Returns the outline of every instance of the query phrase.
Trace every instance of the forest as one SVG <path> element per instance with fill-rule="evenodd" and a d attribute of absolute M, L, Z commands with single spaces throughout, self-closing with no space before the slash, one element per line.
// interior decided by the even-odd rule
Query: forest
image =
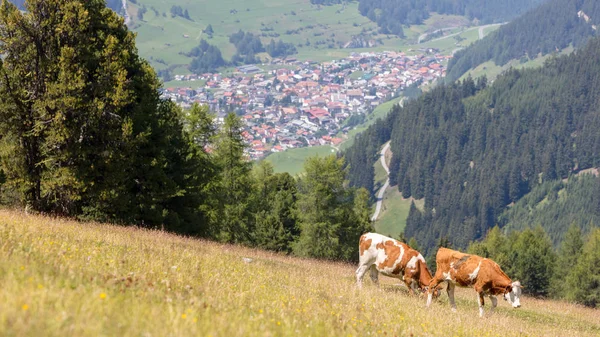
<path fill-rule="evenodd" d="M 524 61 L 562 50 L 570 46 L 578 48 L 586 44 L 589 39 L 598 34 L 594 27 L 600 24 L 600 2 L 593 0 L 550 0 L 503 26 L 482 40 L 476 42 L 465 49 L 458 51 L 449 62 L 446 80 L 451 82 L 459 78 L 470 69 L 490 60 L 501 66 L 514 59 Z M 581 11 L 581 17 L 577 14 Z"/>
<path fill-rule="evenodd" d="M 462 1 L 446 0 L 428 0 L 424 1 L 406 0 L 360 0 L 358 9 L 361 15 L 365 16 L 379 25 L 381 34 L 392 34 L 403 37 L 403 26 L 418 25 L 428 18 L 431 12 L 465 16 L 471 20 L 478 20 L 480 24 L 505 22 L 514 18 L 544 1 L 545 0 L 508 0 L 486 1 L 482 4 L 481 0 L 466 0 Z"/>
<path fill-rule="evenodd" d="M 222 54 L 219 48 L 215 46 L 210 44 L 205 40 L 201 39 L 199 46 L 192 49 L 187 55 L 193 58 L 189 66 L 189 70 L 194 73 L 199 74 L 216 71 L 217 68 L 227 65 L 227 62 L 223 59 Z"/>
<path fill-rule="evenodd" d="M 498 220 L 498 225 L 502 227 L 504 231 L 508 232 L 516 230 L 522 230 L 536 226 L 542 226 L 547 233 L 554 246 L 559 247 L 564 238 L 569 226 L 574 225 L 581 229 L 584 234 L 589 233 L 593 227 L 600 225 L 600 180 L 592 174 L 584 174 L 579 177 L 575 176 L 569 177 L 568 181 L 556 180 L 543 183 L 536 187 L 517 202 L 502 213 Z"/>
<path fill-rule="evenodd" d="M 396 106 L 391 113 L 387 122 L 374 125 L 361 136 L 346 155 L 352 186 L 372 186 L 369 177 L 356 173 L 356 167 L 374 162 L 374 158 L 361 157 L 359 153 L 375 157 L 378 149 L 386 140 L 380 134 L 389 132 L 393 156 L 390 165 L 390 183 L 400 190 L 404 197 L 425 198 L 425 213 L 414 208 L 409 215 L 405 235 L 417 238 L 428 255 L 443 237 L 456 247 L 466 247 L 471 241 L 483 238 L 489 229 L 499 223 L 499 218 L 509 204 L 516 202 L 538 185 L 567 177 L 583 169 L 597 167 L 600 162 L 600 117 L 596 102 L 600 97 L 600 39 L 594 39 L 584 48 L 571 55 L 550 59 L 542 68 L 524 71 L 511 70 L 488 87 L 485 78 L 474 81 L 469 78 L 460 83 L 441 85 L 401 108 Z"/>

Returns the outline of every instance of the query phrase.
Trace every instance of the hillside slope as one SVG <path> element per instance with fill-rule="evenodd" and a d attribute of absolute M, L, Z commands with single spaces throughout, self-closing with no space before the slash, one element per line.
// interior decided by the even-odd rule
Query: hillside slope
<path fill-rule="evenodd" d="M 551 53 L 558 52 L 570 46 L 577 48 L 583 46 L 590 37 L 598 35 L 598 25 L 600 25 L 600 2 L 593 0 L 551 0 L 530 11 L 511 22 L 505 25 L 482 40 L 476 42 L 469 47 L 457 52 L 448 65 L 447 81 L 453 81 L 461 77 L 465 72 L 491 60 L 498 66 L 502 66 L 512 60 L 519 60 L 523 62 Z"/>
<path fill-rule="evenodd" d="M 525 298 L 519 310 L 511 309 L 503 300 L 493 315 L 479 320 L 472 290 L 457 291 L 458 313 L 450 313 L 446 295 L 429 309 L 424 308 L 425 298 L 409 297 L 398 281 L 382 278 L 382 288 L 377 290 L 367 279 L 362 292 L 355 289 L 354 265 L 300 259 L 248 249 L 169 235 L 162 232 L 76 222 L 39 216 L 29 216 L 13 211 L 0 210 L 0 303 L 0 330 L 10 336 L 40 335 L 51 336 L 75 335 L 80 336 L 114 335 L 179 336 L 201 335 L 226 336 L 325 336 L 403 335 L 454 336 L 594 336 L 600 333 L 598 311 L 564 303 Z"/>
<path fill-rule="evenodd" d="M 493 1 L 465 0 L 460 1 L 450 0 L 432 0 L 424 1 L 402 0 L 359 0 L 359 12 L 378 24 L 381 31 L 387 34 L 394 34 L 402 36 L 404 32 L 402 25 L 411 25 L 420 24 L 429 17 L 431 12 L 464 16 L 470 20 L 479 23 L 505 22 L 515 17 L 545 0 L 497 0 Z"/>
<path fill-rule="evenodd" d="M 592 174 L 585 174 L 579 177 L 574 176 L 564 181 L 558 180 L 545 183 L 535 188 L 508 209 L 500 216 L 499 223 L 503 226 L 505 231 L 522 230 L 541 225 L 557 247 L 561 243 L 570 225 L 574 224 L 582 229 L 582 233 L 588 233 L 592 227 L 600 225 L 600 180 Z"/>
<path fill-rule="evenodd" d="M 408 238 L 415 236 L 428 253 L 446 236 L 455 247 L 465 247 L 469 242 L 483 237 L 487 231 L 497 223 L 498 217 L 510 203 L 518 200 L 541 182 L 557 180 L 579 170 L 598 166 L 600 137 L 597 131 L 600 127 L 597 103 L 600 98 L 600 39 L 594 39 L 585 47 L 568 56 L 551 59 L 543 68 L 521 71 L 513 70 L 500 77 L 490 87 L 479 81 L 466 80 L 462 83 L 438 87 L 391 113 L 387 124 L 374 126 L 363 134 L 366 140 L 358 139 L 354 149 L 348 150 L 347 160 L 350 167 L 357 169 L 371 163 L 376 151 L 365 153 L 366 159 L 356 155 L 377 147 L 386 141 L 379 134 L 391 134 L 391 149 L 394 155 L 390 165 L 391 185 L 397 184 L 404 197 L 425 198 L 425 213 L 417 212 L 410 216 L 405 233 Z M 363 177 L 351 169 L 349 180 L 358 186 L 366 186 Z"/>

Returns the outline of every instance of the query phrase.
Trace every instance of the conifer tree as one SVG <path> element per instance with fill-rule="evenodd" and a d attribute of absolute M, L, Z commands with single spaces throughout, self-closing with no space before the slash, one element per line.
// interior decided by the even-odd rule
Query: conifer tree
<path fill-rule="evenodd" d="M 253 172 L 254 179 L 253 210 L 255 225 L 255 230 L 254 234 L 256 246 L 260 248 L 278 251 L 290 252 L 291 248 L 291 244 L 298 234 L 294 212 L 293 212 L 296 196 L 296 182 L 292 176 L 287 173 L 274 173 L 272 164 L 266 161 L 261 161 L 255 168 Z"/>
<path fill-rule="evenodd" d="M 232 242 L 249 244 L 253 243 L 250 199 L 252 188 L 252 182 L 250 174 L 252 164 L 244 153 L 246 146 L 242 136 L 243 122 L 235 113 L 228 113 L 215 139 L 214 150 L 215 159 L 220 173 L 217 198 L 219 199 L 219 216 L 213 220 L 215 227 L 219 229 L 216 234 L 218 239 L 224 242 Z"/>
<path fill-rule="evenodd" d="M 297 255 L 332 259 L 341 257 L 341 252 L 340 232 L 342 228 L 341 217 L 343 201 L 348 199 L 344 186 L 343 161 L 332 156 L 323 158 L 313 157 L 308 159 L 305 164 L 305 175 L 299 181 L 297 208 L 298 225 L 301 231 L 299 238 L 294 247 L 294 251 Z"/>
<path fill-rule="evenodd" d="M 567 293 L 566 294 L 567 299 L 572 300 L 590 307 L 597 307 L 600 303 L 600 228 L 595 228 L 590 234 L 588 239 L 583 248 L 583 252 L 574 268 L 573 272 L 568 275 L 566 282 Z"/>
<path fill-rule="evenodd" d="M 551 284 L 551 291 L 553 296 L 558 297 L 563 297 L 566 293 L 565 281 L 573 271 L 579 260 L 584 244 L 580 227 L 573 223 L 569 228 L 562 243 L 557 256 L 556 270 L 553 276 Z"/>
<path fill-rule="evenodd" d="M 524 291 L 530 294 L 544 296 L 548 294 L 550 287 L 550 281 L 554 270 L 555 256 L 550 239 L 544 231 L 541 226 L 537 226 L 534 230 L 528 229 L 522 232 L 512 246 L 511 253 L 514 254 L 506 271 L 513 279 L 517 279 L 525 286 Z"/>

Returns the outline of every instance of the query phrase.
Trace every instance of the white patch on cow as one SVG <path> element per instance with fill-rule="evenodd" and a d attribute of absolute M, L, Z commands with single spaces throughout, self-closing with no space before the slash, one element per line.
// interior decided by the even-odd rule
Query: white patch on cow
<path fill-rule="evenodd" d="M 418 257 L 414 256 L 409 260 L 409 261 L 406 266 L 407 268 L 414 269 L 416 268 L 417 260 L 418 262 Z"/>
<path fill-rule="evenodd" d="M 452 281 L 453 281 L 451 277 L 450 272 L 443 272 L 443 276 L 445 280 Z"/>
<path fill-rule="evenodd" d="M 521 285 L 519 281 L 516 281 L 512 283 L 512 291 L 509 292 L 504 295 L 506 300 L 514 307 L 512 308 L 518 308 L 521 306 L 520 301 L 520 296 L 522 291 L 521 289 Z"/>
<path fill-rule="evenodd" d="M 450 264 L 450 268 L 454 269 L 454 262 L 451 262 Z"/>
<path fill-rule="evenodd" d="M 476 278 L 480 269 L 481 265 L 481 260 L 480 262 L 476 269 L 470 274 L 469 275 L 469 279 L 472 281 Z"/>

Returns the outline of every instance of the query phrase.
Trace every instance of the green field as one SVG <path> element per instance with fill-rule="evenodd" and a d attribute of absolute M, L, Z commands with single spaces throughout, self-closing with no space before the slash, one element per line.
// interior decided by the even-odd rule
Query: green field
<path fill-rule="evenodd" d="M 358 2 L 325 6 L 311 5 L 309 0 L 294 1 L 288 0 L 225 0 L 216 2 L 207 0 L 174 0 L 167 2 L 160 0 L 137 0 L 137 4 L 128 0 L 128 9 L 131 19 L 130 28 L 137 33 L 136 43 L 141 55 L 150 61 L 156 69 L 163 69 L 169 66 L 176 66 L 176 73 L 185 73 L 185 67 L 192 59 L 184 55 L 198 45 L 201 38 L 220 48 L 225 58 L 229 59 L 235 52 L 235 48 L 228 40 L 228 36 L 240 30 L 265 35 L 261 38 L 264 45 L 273 39 L 295 44 L 299 52 L 295 57 L 317 61 L 328 61 L 345 57 L 352 52 L 394 50 L 407 51 L 424 47 L 436 47 L 449 54 L 455 47 L 455 39 L 451 38 L 415 45 L 419 35 L 446 26 L 465 26 L 469 24 L 463 17 L 434 14 L 422 24 L 405 28 L 405 38 L 400 40 L 397 36 L 377 34 L 377 25 L 358 13 Z M 354 35 L 367 34 L 373 39 L 378 40 L 383 44 L 372 48 L 342 49 L 342 45 L 351 40 Z M 180 6 L 189 13 L 190 20 L 180 17 L 172 17 L 170 11 L 172 6 Z M 478 36 L 466 33 L 477 28 L 470 28 L 461 34 L 466 40 L 460 43 L 465 46 L 476 40 Z M 214 33 L 211 39 L 203 31 L 209 24 L 213 27 Z M 146 11 L 141 21 L 136 15 L 141 7 L 145 7 Z M 270 59 L 266 53 L 257 55 L 264 59 Z"/>
<path fill-rule="evenodd" d="M 83 223 L 52 217 L 26 215 L 17 211 L 0 210 L 0 330 L 3 336 L 341 336 L 478 336 L 502 337 L 523 336 L 598 336 L 600 329 L 599 311 L 563 302 L 523 297 L 521 309 L 513 309 L 501 299 L 494 314 L 488 313 L 490 301 L 486 301 L 486 318 L 479 318 L 473 289 L 456 289 L 458 313 L 451 313 L 446 293 L 429 308 L 425 308 L 425 297 L 409 296 L 399 280 L 380 277 L 381 286 L 376 288 L 366 276 L 363 289 L 357 290 L 355 278 L 356 264 L 303 259 L 247 248 L 176 236 L 157 230 L 147 230 L 93 223 Z"/>
<path fill-rule="evenodd" d="M 279 34 L 278 37 L 269 36 L 261 38 L 265 44 L 272 38 L 279 39 L 297 45 L 301 44 L 302 57 L 319 59 L 324 50 L 329 50 L 328 45 L 333 38 L 335 47 L 350 40 L 351 36 L 360 34 L 362 30 L 375 30 L 377 26 L 358 13 L 356 1 L 346 5 L 320 6 L 311 5 L 309 1 L 269 0 L 229 0 L 217 1 L 201 0 L 197 1 L 183 0 L 174 0 L 167 2 L 160 0 L 137 0 L 138 4 L 129 3 L 129 12 L 133 21 L 130 27 L 138 33 L 137 44 L 141 54 L 150 60 L 153 66 L 160 70 L 167 66 L 155 60 L 161 60 L 170 65 L 177 64 L 188 64 L 191 59 L 179 53 L 187 53 L 198 44 L 201 38 L 220 48 L 227 60 L 235 53 L 235 48 L 228 40 L 228 36 L 240 30 L 260 34 Z M 181 17 L 171 17 L 170 10 L 172 6 L 179 6 L 188 10 L 191 21 Z M 214 36 L 210 39 L 202 31 L 210 24 L 214 28 Z M 141 4 L 147 8 L 142 21 L 137 19 L 137 12 Z M 326 44 L 317 45 L 317 41 L 327 41 Z M 305 46 L 308 39 L 310 46 Z"/>
<path fill-rule="evenodd" d="M 461 81 L 469 76 L 475 78 L 485 75 L 490 80 L 494 79 L 502 73 L 510 68 L 519 69 L 533 68 L 542 66 L 546 60 L 553 56 L 552 54 L 547 54 L 549 55 L 540 56 L 522 63 L 518 60 L 513 60 L 502 66 L 498 66 L 492 61 L 488 61 L 465 73 L 460 79 Z M 568 47 L 556 55 L 562 55 L 571 53 L 575 48 Z"/>
<path fill-rule="evenodd" d="M 404 199 L 396 186 L 390 186 L 384 194 L 382 208 L 379 217 L 375 222 L 374 225 L 377 232 L 392 237 L 398 237 L 399 234 L 403 232 L 406 226 L 406 222 L 410 208 L 411 200 L 413 199 Z M 415 200 L 415 205 L 422 210 L 424 204 L 424 200 Z"/>
<path fill-rule="evenodd" d="M 387 173 L 384 169 L 382 165 L 380 160 L 376 160 L 378 161 L 374 164 L 375 175 L 374 180 L 374 193 L 378 193 L 376 192 L 384 185 L 386 180 L 387 180 Z"/>
<path fill-rule="evenodd" d="M 268 156 L 264 159 L 272 164 L 276 173 L 287 172 L 292 175 L 296 175 L 300 173 L 304 170 L 304 163 L 307 158 L 317 156 L 326 156 L 334 154 L 336 151 L 330 146 L 327 145 L 323 146 L 317 146 L 293 149 L 287 150 L 283 152 L 275 153 Z"/>

